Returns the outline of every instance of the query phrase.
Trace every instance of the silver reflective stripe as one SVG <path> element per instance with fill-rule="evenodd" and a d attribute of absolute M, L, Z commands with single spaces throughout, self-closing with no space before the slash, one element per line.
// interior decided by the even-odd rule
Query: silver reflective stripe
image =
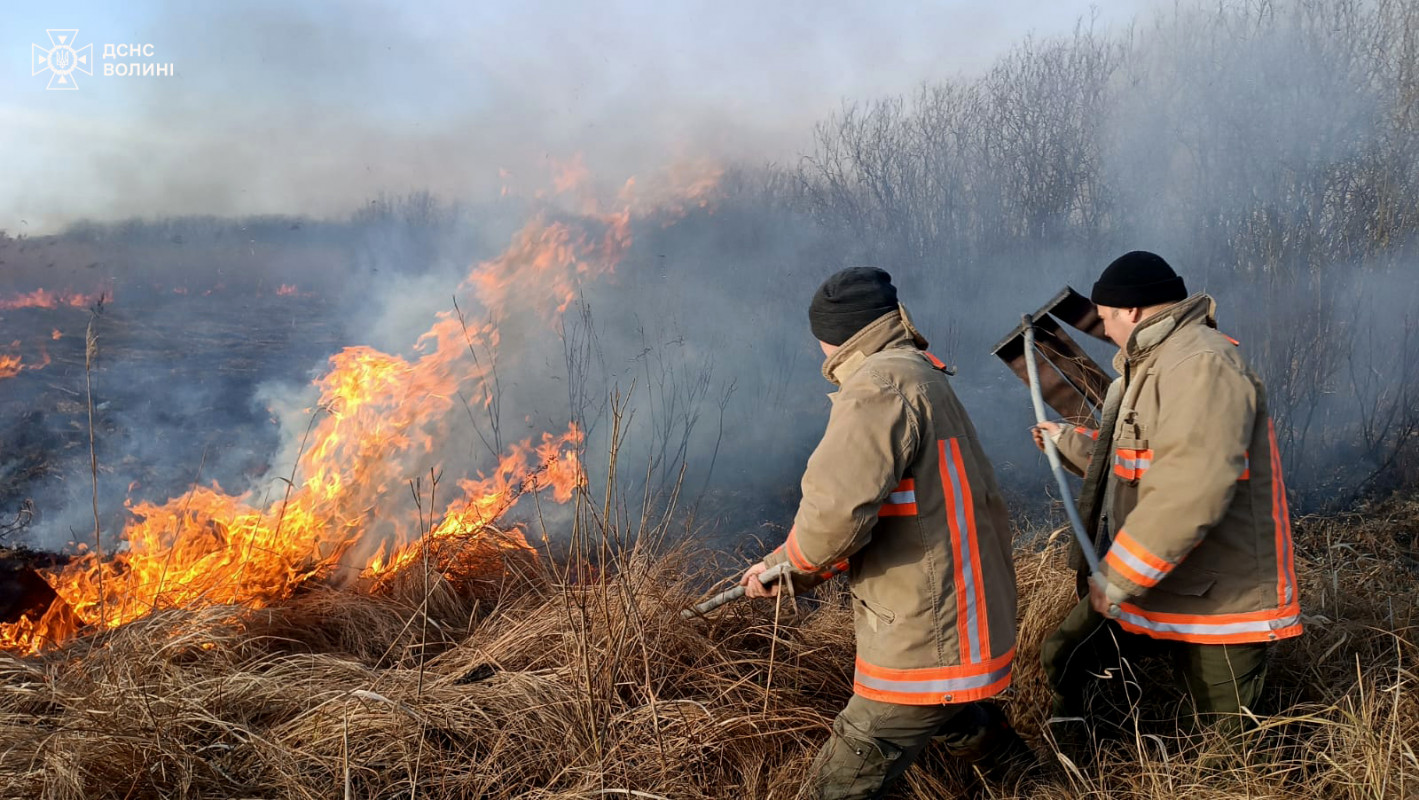
<path fill-rule="evenodd" d="M 1276 619 L 1209 623 L 1169 623 L 1150 620 L 1125 610 L 1120 612 L 1119 619 L 1144 629 L 1161 632 L 1218 636 L 1243 633 L 1268 633 L 1274 630 L 1293 626 L 1299 622 L 1299 615 L 1292 615 Z"/>
<path fill-rule="evenodd" d="M 865 687 L 878 690 L 914 694 L 943 694 L 988 687 L 1010 675 L 1014 661 L 995 671 L 982 675 L 944 679 L 905 680 L 879 678 L 865 674 L 859 670 L 855 672 L 855 682 Z"/>
<path fill-rule="evenodd" d="M 916 502 L 914 490 L 896 491 L 890 493 L 886 502 L 893 504 L 908 504 Z"/>
<path fill-rule="evenodd" d="M 1131 470 L 1134 469 L 1148 469 L 1151 465 L 1151 458 L 1143 457 L 1132 459 L 1115 454 L 1115 464 Z"/>
<path fill-rule="evenodd" d="M 1169 573 L 1154 568 L 1140 560 L 1119 543 L 1115 543 L 1110 549 L 1110 553 L 1122 561 L 1142 576 L 1155 582 L 1159 581 Z"/>
<path fill-rule="evenodd" d="M 961 565 L 965 585 L 958 588 L 958 596 L 964 593 L 967 613 L 967 635 L 971 662 L 977 663 L 983 660 L 980 647 L 975 588 L 976 570 L 970 554 L 970 531 L 968 527 L 960 476 L 955 468 L 954 451 L 956 440 L 952 439 L 944 442 L 943 451 L 946 471 L 951 487 L 957 529 L 960 533 L 956 555 Z"/>

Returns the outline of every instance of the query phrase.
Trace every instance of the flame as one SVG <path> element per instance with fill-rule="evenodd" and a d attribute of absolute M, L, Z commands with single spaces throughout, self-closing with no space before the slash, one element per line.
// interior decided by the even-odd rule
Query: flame
<path fill-rule="evenodd" d="M 104 293 L 90 295 L 65 292 L 54 292 L 44 289 L 38 289 L 30 293 L 17 295 L 6 299 L 0 299 L 0 310 L 11 310 L 27 308 L 57 308 L 62 306 L 77 308 L 82 308 L 93 305 L 104 299 Z"/>
<path fill-rule="evenodd" d="M 591 173 L 585 165 L 582 154 L 576 154 L 570 160 L 563 162 L 555 161 L 551 163 L 553 187 L 556 194 L 585 193 L 589 191 L 591 180 Z"/>
<path fill-rule="evenodd" d="M 37 370 L 42 369 L 50 365 L 52 361 L 46 349 L 41 345 L 40 349 L 41 361 L 37 363 L 24 363 L 22 356 L 17 353 L 0 354 L 0 380 L 16 377 L 23 370 Z M 10 343 L 9 348 L 13 350 L 18 350 L 21 342 L 17 340 Z"/>
<path fill-rule="evenodd" d="M 684 217 L 692 210 L 713 208 L 725 170 L 718 163 L 700 159 L 686 159 L 674 163 L 662 174 L 642 183 L 633 177 L 627 180 L 620 193 L 620 201 L 639 212 L 644 209 L 652 209 L 669 224 Z"/>
<path fill-rule="evenodd" d="M 458 481 L 463 497 L 448 506 L 440 523 L 429 531 L 423 540 L 407 543 L 387 554 L 382 548 L 362 574 L 370 577 L 379 578 L 399 571 L 421 557 L 423 542 L 436 546 L 439 542 L 482 532 L 494 521 L 500 518 L 522 495 L 551 488 L 554 502 L 567 503 L 585 479 L 578 453 L 585 437 L 574 425 L 560 437 L 543 433 L 541 444 L 534 447 L 529 440 L 514 446 L 491 476 L 477 480 L 463 479 Z M 522 534 L 515 532 L 500 546 L 532 550 Z"/>
<path fill-rule="evenodd" d="M 457 543 L 459 570 L 490 570 L 509 553 L 534 553 L 519 530 L 502 531 L 493 525 L 526 494 L 549 491 L 553 501 L 566 504 L 585 483 L 580 452 L 585 437 L 577 427 L 533 437 L 509 447 L 491 471 L 457 479 L 453 499 L 428 496 L 444 504 L 437 515 L 412 498 L 409 478 L 441 468 L 440 446 L 459 419 L 454 404 L 459 395 L 488 398 L 493 359 L 473 359 L 471 352 L 496 352 L 501 340 L 495 321 L 514 315 L 550 319 L 573 304 L 582 282 L 613 271 L 631 243 L 632 206 L 623 196 L 618 208 L 554 220 L 550 211 L 533 215 L 500 256 L 474 266 L 458 290 L 486 311 L 487 323 L 473 326 L 453 312 L 440 313 L 406 356 L 351 346 L 330 358 L 328 371 L 313 384 L 319 398 L 296 461 L 295 478 L 276 498 L 259 500 L 254 493 L 229 494 L 217 486 L 194 486 L 184 495 L 162 503 L 129 502 L 132 519 L 123 532 L 124 544 L 106 560 L 86 546 L 67 564 L 41 573 L 63 601 L 40 618 L 0 625 L 0 647 L 30 653 L 73 636 L 81 628 L 117 627 L 164 608 L 235 604 L 258 609 L 282 601 L 309 581 L 341 580 L 377 584 L 422 558 L 428 548 Z M 558 185 L 577 186 L 586 179 L 576 174 Z"/>
<path fill-rule="evenodd" d="M 630 208 L 598 217 L 605 227 L 600 239 L 595 239 L 584 229 L 562 222 L 549 222 L 541 215 L 516 233 L 509 249 L 497 259 L 486 262 L 473 271 L 464 285 L 473 289 L 481 303 L 498 318 L 502 317 L 523 281 L 531 275 L 548 286 L 551 293 L 558 298 L 556 313 L 561 314 L 575 301 L 578 287 L 584 280 L 613 271 L 618 255 L 630 245 Z"/>
<path fill-rule="evenodd" d="M 59 329 L 55 329 L 52 331 L 51 338 L 52 340 L 57 341 L 61 339 L 63 335 Z"/>
<path fill-rule="evenodd" d="M 71 636 L 80 627 L 81 623 L 65 603 L 57 602 L 52 604 L 36 621 L 22 615 L 15 623 L 4 626 L 5 630 L 0 635 L 0 646 L 20 649 L 33 652 L 46 647 L 59 644 Z"/>
<path fill-rule="evenodd" d="M 275 293 L 279 296 L 293 296 L 298 293 L 298 289 L 295 285 L 285 284 L 281 284 Z"/>

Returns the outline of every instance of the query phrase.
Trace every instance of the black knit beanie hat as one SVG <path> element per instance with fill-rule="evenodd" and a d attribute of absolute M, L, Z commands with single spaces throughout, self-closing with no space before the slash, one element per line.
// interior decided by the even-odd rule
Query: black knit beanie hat
<path fill-rule="evenodd" d="M 1127 253 L 1114 260 L 1104 271 L 1092 289 L 1091 300 L 1097 305 L 1119 308 L 1142 308 L 1178 302 L 1188 297 L 1184 282 L 1164 259 L 1151 252 L 1136 250 Z"/>
<path fill-rule="evenodd" d="M 898 309 L 897 291 L 891 282 L 891 276 L 885 271 L 869 267 L 856 267 L 842 270 L 828 278 L 816 291 L 810 304 L 809 315 L 810 326 L 815 338 L 830 345 L 841 345 L 866 326 L 886 314 Z"/>

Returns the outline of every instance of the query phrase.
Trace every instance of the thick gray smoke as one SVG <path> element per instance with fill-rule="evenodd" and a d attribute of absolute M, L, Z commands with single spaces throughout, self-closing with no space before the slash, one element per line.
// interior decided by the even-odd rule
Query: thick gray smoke
<path fill-rule="evenodd" d="M 337 217 L 379 191 L 400 195 L 424 190 L 473 203 L 497 198 L 504 186 L 526 193 L 541 189 L 549 160 L 583 153 L 609 188 L 676 157 L 790 161 L 801 151 L 811 124 L 845 96 L 904 91 L 922 79 L 982 68 L 1028 29 L 1046 34 L 1068 29 L 1090 4 L 1017 0 L 866 5 L 834 2 L 664 4 L 627 0 L 589 4 L 566 0 L 505 3 L 434 2 L 413 6 L 380 0 L 325 6 L 253 0 L 198 6 L 172 0 L 140 0 L 121 9 L 85 13 L 80 9 L 16 8 L 2 33 L 6 45 L 19 55 L 49 26 L 76 27 L 83 41 L 152 43 L 158 61 L 175 65 L 173 78 L 127 80 L 95 76 L 76 93 L 49 93 L 17 72 L 0 86 L 0 151 L 8 155 L 0 201 L 0 230 L 50 234 L 74 219 L 150 218 L 198 213 L 233 217 L 272 213 Z M 1146 0 L 1115 0 L 1109 12 L 1119 24 Z"/>

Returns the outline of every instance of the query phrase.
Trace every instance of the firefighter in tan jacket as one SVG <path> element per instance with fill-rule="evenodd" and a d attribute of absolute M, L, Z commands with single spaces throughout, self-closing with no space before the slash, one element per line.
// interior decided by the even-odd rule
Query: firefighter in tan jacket
<path fill-rule="evenodd" d="M 991 466 L 980 448 L 973 426 L 948 383 L 949 369 L 924 350 L 927 344 L 911 323 L 885 271 L 856 267 L 831 276 L 814 296 L 809 321 L 826 354 L 823 375 L 837 386 L 827 428 L 802 477 L 802 501 L 786 543 L 746 572 L 742 581 L 751 597 L 773 596 L 779 589 L 762 587 L 756 575 L 787 560 L 797 581 L 810 583 L 846 566 L 850 581 L 856 643 L 854 695 L 833 724 L 832 734 L 814 764 L 814 789 L 823 798 L 878 798 L 934 737 L 962 757 L 1023 762 L 1026 750 L 995 705 L 982 703 L 1010 685 L 1016 630 L 1016 587 L 1006 509 Z"/>
<path fill-rule="evenodd" d="M 1035 438 L 1053 436 L 1066 463 L 1086 478 L 1080 508 L 1101 555 L 1101 579 L 1042 646 L 1045 670 L 1054 685 L 1056 717 L 1080 716 L 1090 680 L 1135 654 L 1169 654 L 1199 721 L 1240 728 L 1240 708 L 1253 708 L 1264 683 L 1267 652 L 1272 643 L 1302 633 L 1286 494 L 1264 387 L 1244 361 L 1236 342 L 1216 330 L 1214 301 L 1205 295 L 1188 296 L 1181 278 L 1157 255 L 1137 250 L 1120 257 L 1107 268 L 1091 293 L 1110 339 L 1121 347 L 1113 363 L 1120 376 L 1109 389 L 1099 430 L 1048 423 L 1036 427 Z"/>

